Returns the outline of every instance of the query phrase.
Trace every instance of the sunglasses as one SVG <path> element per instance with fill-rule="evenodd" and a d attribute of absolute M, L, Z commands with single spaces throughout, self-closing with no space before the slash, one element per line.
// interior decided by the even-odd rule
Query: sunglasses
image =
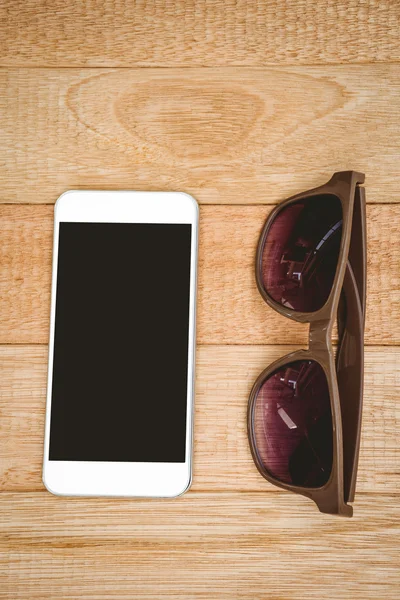
<path fill-rule="evenodd" d="M 353 509 L 348 503 L 354 501 L 360 440 L 363 386 L 364 351 L 363 344 L 366 292 L 366 217 L 364 175 L 353 171 L 337 172 L 325 185 L 289 198 L 274 209 L 263 227 L 256 254 L 256 279 L 259 290 L 266 303 L 281 314 L 296 321 L 309 323 L 309 349 L 294 352 L 278 360 L 264 370 L 257 379 L 250 394 L 248 412 L 248 436 L 253 459 L 262 476 L 275 485 L 311 498 L 322 512 L 352 517 Z M 336 318 L 339 340 L 335 358 L 331 336 Z"/>

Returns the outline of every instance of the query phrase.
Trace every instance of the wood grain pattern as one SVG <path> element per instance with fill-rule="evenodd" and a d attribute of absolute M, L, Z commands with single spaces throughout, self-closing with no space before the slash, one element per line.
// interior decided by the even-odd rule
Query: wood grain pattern
<path fill-rule="evenodd" d="M 0 549 L 7 562 L 0 574 L 0 583 L 6 598 L 31 600 L 47 598 L 65 600 L 81 598 L 88 600 L 127 598 L 204 600 L 208 598 L 225 599 L 318 600 L 347 600 L 351 597 L 360 600 L 397 600 L 400 581 L 398 547 L 400 508 L 396 498 L 384 497 L 378 500 L 370 495 L 359 497 L 353 520 L 342 519 L 316 513 L 310 501 L 286 494 L 264 494 L 236 493 L 198 494 L 191 492 L 176 500 L 152 501 L 146 500 L 64 499 L 52 497 L 48 494 L 0 494 L 0 511 L 3 535 Z"/>
<path fill-rule="evenodd" d="M 345 600 L 398 600 L 400 588 L 399 531 L 399 466 L 400 346 L 400 323 L 399 219 L 400 215 L 400 3 L 393 0 L 54 0 L 1 0 L 0 5 L 0 288 L 0 345 L 0 386 L 0 597 L 9 600 Z M 55 498 L 43 490 L 41 475 L 46 377 L 53 214 L 51 205 L 63 191 L 74 188 L 185 190 L 203 205 L 201 209 L 198 341 L 197 367 L 194 485 L 184 497 L 169 501 Z M 355 512 L 352 521 L 320 514 L 311 501 L 276 489 L 259 476 L 250 458 L 245 431 L 246 400 L 253 380 L 264 365 L 307 342 L 307 328 L 279 317 L 261 301 L 253 277 L 254 252 L 260 229 L 272 205 L 293 194 L 325 182 L 335 170 L 354 169 L 366 172 L 368 211 L 368 305 L 364 419 Z"/>
<path fill-rule="evenodd" d="M 196 491 L 278 491 L 260 477 L 251 458 L 246 435 L 246 420 L 247 400 L 252 385 L 260 371 L 273 361 L 298 348 L 283 346 L 203 346 L 198 349 L 197 365 L 194 480 L 192 489 Z M 47 346 L 0 346 L 0 376 L 2 390 L 0 400 L 0 491 L 35 491 L 44 489 L 41 481 L 47 366 Z M 400 492 L 398 469 L 400 454 L 398 431 L 400 424 L 400 348 L 371 347 L 366 352 L 364 409 L 362 440 L 357 490 L 382 495 Z"/>
<path fill-rule="evenodd" d="M 1 65 L 114 66 L 244 65 L 331 63 L 345 63 L 400 60 L 400 12 L 396 0 L 338 0 L 334 2 L 327 0 L 241 0 L 103 0 L 99 2 L 72 0 L 66 3 L 61 0 L 2 0 L 0 16 Z"/>
<path fill-rule="evenodd" d="M 286 343 L 305 344 L 307 340 L 307 326 L 287 320 L 268 307 L 261 297 L 255 284 L 254 267 L 256 245 L 263 223 L 272 208 L 260 206 L 202 206 L 200 213 L 199 287 L 198 292 L 198 342 L 204 344 L 282 344 Z M 0 343 L 47 343 L 49 323 L 53 213 L 53 206 L 0 206 L 1 264 Z M 400 268 L 399 229 L 400 205 L 368 206 L 367 213 L 368 245 L 368 285 L 366 343 L 380 345 L 400 343 Z"/>
<path fill-rule="evenodd" d="M 400 173 L 398 166 L 400 147 L 400 108 L 399 65 L 379 65 L 252 69 L 131 69 L 127 70 L 81 69 L 0 69 L 0 127 L 2 138 L 3 159 L 0 164 L 0 202 L 51 203 L 65 190 L 73 188 L 179 190 L 192 193 L 200 203 L 273 204 L 293 194 L 324 183 L 337 170 L 354 169 L 367 173 L 368 202 L 400 202 Z"/>

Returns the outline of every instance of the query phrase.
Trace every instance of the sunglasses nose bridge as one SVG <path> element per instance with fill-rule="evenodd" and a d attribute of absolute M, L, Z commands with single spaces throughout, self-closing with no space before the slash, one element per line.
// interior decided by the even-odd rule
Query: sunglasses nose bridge
<path fill-rule="evenodd" d="M 328 348 L 330 342 L 332 330 L 332 323 L 330 319 L 326 319 L 322 320 L 316 321 L 310 323 L 309 336 L 309 349 L 317 350 L 322 349 Z"/>

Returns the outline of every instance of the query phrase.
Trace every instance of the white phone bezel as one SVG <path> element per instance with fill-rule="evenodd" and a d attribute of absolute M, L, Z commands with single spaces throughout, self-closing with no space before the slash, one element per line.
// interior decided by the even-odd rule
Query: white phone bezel
<path fill-rule="evenodd" d="M 43 471 L 43 483 L 52 494 L 76 496 L 109 496 L 174 497 L 182 494 L 190 487 L 192 474 L 195 337 L 195 306 L 197 277 L 198 229 L 198 205 L 192 196 L 181 192 L 88 191 L 71 190 L 61 195 L 55 205 L 50 331 Z M 59 222 L 153 223 L 192 224 L 190 291 L 187 404 L 186 447 L 186 463 L 175 463 L 61 461 L 49 461 L 49 448 L 55 317 L 58 251 Z"/>

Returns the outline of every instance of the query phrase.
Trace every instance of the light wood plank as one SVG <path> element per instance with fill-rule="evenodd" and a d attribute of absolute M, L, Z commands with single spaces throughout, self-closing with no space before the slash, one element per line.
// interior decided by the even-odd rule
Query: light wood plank
<path fill-rule="evenodd" d="M 195 430 L 195 455 L 193 491 L 218 490 L 262 491 L 277 490 L 260 477 L 251 459 L 246 432 L 246 413 L 248 396 L 252 385 L 260 371 L 274 360 L 298 348 L 283 346 L 233 346 L 204 346 L 198 348 L 197 369 Z M 47 346 L 0 346 L 0 379 L 2 383 L 0 395 L 0 490 L 32 491 L 44 489 L 41 481 L 47 364 Z M 400 422 L 400 348 L 367 348 L 366 363 L 363 432 L 357 490 L 381 495 L 400 492 L 400 483 L 397 472 L 400 456 L 398 433 Z"/>
<path fill-rule="evenodd" d="M 110 66 L 249 65 L 308 63 L 345 63 L 399 60 L 400 13 L 398 3 L 392 0 L 338 0 L 334 2 L 327 0 L 255 0 L 238 2 L 234 0 L 158 0 L 154 1 L 104 0 L 97 2 L 71 0 L 66 4 L 61 0 L 2 0 L 0 16 L 1 64 L 6 65 Z"/>
<path fill-rule="evenodd" d="M 398 85 L 400 66 L 393 65 L 251 69 L 133 69 L 125 70 L 83 69 L 0 69 L 0 124 L 3 160 L 0 164 L 0 201 L 5 202 L 53 203 L 62 192 L 70 188 L 177 190 L 192 193 L 200 203 L 275 203 L 293 194 L 324 183 L 336 170 L 355 169 L 367 173 L 368 202 L 400 202 L 399 140 L 400 136 L 400 89 Z"/>
<path fill-rule="evenodd" d="M 60 499 L 44 493 L 31 495 L 17 494 L 0 494 L 0 511 L 3 537 L 0 546 L 4 567 L 0 574 L 3 593 L 10 599 L 53 599 L 145 598 L 156 600 L 166 597 L 173 599 L 246 599 L 325 600 L 372 599 L 397 600 L 400 581 L 398 542 L 400 512 L 398 498 L 365 496 L 359 497 L 355 516 L 350 520 L 320 514 L 309 501 L 287 494 L 189 494 L 172 501 L 81 499 Z"/>
<path fill-rule="evenodd" d="M 198 298 L 198 342 L 205 344 L 276 344 L 290 343 L 305 344 L 307 340 L 307 326 L 289 321 L 268 307 L 262 299 L 255 284 L 254 267 L 256 245 L 263 223 L 272 208 L 260 206 L 205 206 L 201 208 L 200 227 L 199 281 Z M 1 266 L 0 343 L 47 343 L 50 299 L 53 206 L 0 206 Z M 400 205 L 368 206 L 367 212 L 368 228 L 368 287 L 366 343 L 378 345 L 400 344 L 400 264 L 399 233 Z"/>

